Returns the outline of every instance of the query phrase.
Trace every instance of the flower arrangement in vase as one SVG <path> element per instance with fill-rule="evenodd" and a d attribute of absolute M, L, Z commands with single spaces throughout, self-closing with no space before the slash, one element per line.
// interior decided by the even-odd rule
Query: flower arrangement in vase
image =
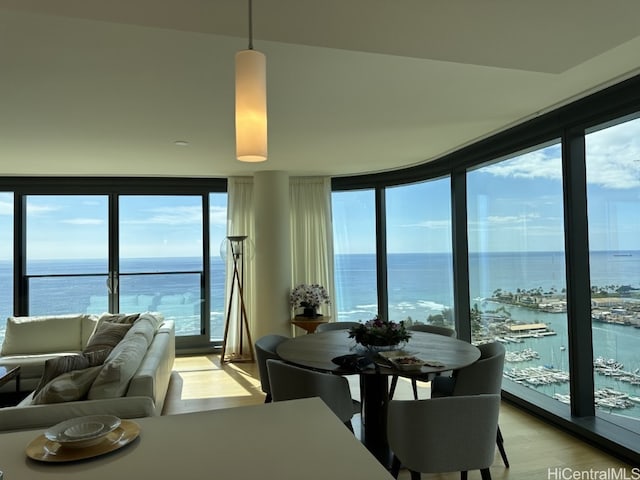
<path fill-rule="evenodd" d="M 404 321 L 396 322 L 383 319 L 376 315 L 374 318 L 362 324 L 353 327 L 349 329 L 349 338 L 354 338 L 357 343 L 369 348 L 393 346 L 397 345 L 402 342 L 407 342 L 411 336 L 410 332 L 405 327 Z"/>
<path fill-rule="evenodd" d="M 329 296 L 325 288 L 318 284 L 300 284 L 293 288 L 290 295 L 290 304 L 294 309 L 303 308 L 303 316 L 314 318 L 320 315 L 317 310 L 321 304 L 330 304 Z"/>

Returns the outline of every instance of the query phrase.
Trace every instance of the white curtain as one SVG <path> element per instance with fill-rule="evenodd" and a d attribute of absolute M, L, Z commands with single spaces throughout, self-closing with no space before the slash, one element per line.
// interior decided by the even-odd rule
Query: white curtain
<path fill-rule="evenodd" d="M 227 235 L 231 236 L 248 235 L 244 243 L 244 254 L 242 260 L 238 265 L 243 292 L 243 297 L 250 330 L 253 330 L 252 320 L 254 311 L 255 269 L 253 259 L 255 234 L 254 221 L 253 190 L 253 179 L 246 177 L 229 177 L 228 182 Z M 228 325 L 224 325 L 228 332 L 225 347 L 225 356 L 227 360 L 248 357 L 253 347 L 248 340 L 248 336 L 242 321 L 238 281 L 233 286 L 234 278 L 234 265 L 230 242 L 227 244 L 226 306 L 225 315 L 229 312 Z M 233 299 L 231 297 L 233 287 Z"/>
<path fill-rule="evenodd" d="M 292 272 L 292 287 L 302 283 L 317 283 L 327 288 L 332 304 L 320 307 L 320 312 L 326 315 L 330 315 L 334 321 L 337 319 L 335 301 L 333 239 L 331 204 L 331 181 L 329 177 L 291 177 L 290 182 L 290 201 Z"/>

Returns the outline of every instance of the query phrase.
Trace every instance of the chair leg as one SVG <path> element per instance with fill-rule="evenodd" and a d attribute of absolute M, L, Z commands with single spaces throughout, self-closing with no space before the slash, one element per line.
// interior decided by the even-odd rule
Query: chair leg
<path fill-rule="evenodd" d="M 399 459 L 396 455 L 393 455 L 393 457 L 390 472 L 393 477 L 393 478 L 397 479 L 401 465 L 401 463 Z"/>
<path fill-rule="evenodd" d="M 497 432 L 497 444 L 500 454 L 505 465 L 505 467 L 509 468 L 510 467 L 509 463 L 504 446 L 504 440 L 500 429 L 498 425 Z"/>
<path fill-rule="evenodd" d="M 418 400 L 417 383 L 418 382 L 414 379 L 412 379 L 411 382 L 412 382 L 412 386 L 414 398 L 416 400 Z"/>
<path fill-rule="evenodd" d="M 393 397 L 397 384 L 398 380 L 398 376 L 397 375 L 393 375 L 391 380 L 389 392 L 388 398 L 389 396 L 389 400 L 393 399 Z"/>
<path fill-rule="evenodd" d="M 491 480 L 491 476 L 489 467 L 484 469 L 481 469 L 481 476 L 482 480 Z"/>
<path fill-rule="evenodd" d="M 272 401 L 272 397 L 270 393 L 267 393 L 265 398 L 264 403 L 271 403 Z"/>
<path fill-rule="evenodd" d="M 467 480 L 468 478 L 468 472 L 466 471 L 462 471 L 461 470 L 460 475 L 461 480 Z"/>
<path fill-rule="evenodd" d="M 411 472 L 411 480 L 421 480 L 421 476 L 420 472 L 413 471 L 409 471 Z"/>

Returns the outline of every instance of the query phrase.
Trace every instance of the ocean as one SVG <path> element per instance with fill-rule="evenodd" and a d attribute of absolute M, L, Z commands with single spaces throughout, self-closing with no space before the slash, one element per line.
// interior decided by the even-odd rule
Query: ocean
<path fill-rule="evenodd" d="M 471 301 L 482 311 L 502 308 L 514 320 L 524 323 L 544 323 L 557 334 L 552 336 L 527 338 L 521 343 L 505 343 L 507 350 L 513 353 L 528 349 L 538 352 L 540 358 L 504 364 L 506 368 L 542 367 L 568 371 L 567 313 L 549 313 L 488 301 L 497 290 L 508 291 L 539 289 L 545 292 L 561 293 L 565 287 L 564 255 L 560 252 L 535 252 L 531 253 L 506 253 L 472 254 L 469 259 Z M 199 309 L 201 260 L 185 258 L 163 258 L 159 259 L 124 259 L 120 267 L 122 275 L 120 289 L 122 303 L 129 302 L 127 311 L 158 306 L 152 303 L 161 297 L 172 301 L 162 307 L 182 320 L 176 323 L 178 335 L 199 334 Z M 397 321 L 409 318 L 423 322 L 453 305 L 452 257 L 448 254 L 389 254 L 388 263 L 389 318 Z M 29 275 L 74 274 L 79 276 L 33 279 L 31 287 L 33 301 L 29 308 L 32 314 L 60 314 L 74 312 L 99 313 L 106 310 L 106 260 L 69 261 L 45 260 L 29 263 Z M 376 277 L 375 255 L 371 254 L 336 255 L 336 291 L 332 298 L 336 305 L 339 321 L 365 321 L 377 314 Z M 618 361 L 626 372 L 639 372 L 640 365 L 640 330 L 631 326 L 593 322 L 593 356 Z M 626 285 L 640 289 L 640 251 L 626 252 L 593 252 L 590 259 L 591 285 L 598 286 Z M 223 262 L 218 258 L 212 261 L 211 324 L 212 338 L 221 338 L 224 326 L 225 308 Z M 0 289 L 5 293 L 0 298 L 0 339 L 4 337 L 5 318 L 11 314 L 11 271 L 9 262 L 0 262 Z M 618 377 L 595 374 L 596 389 L 610 388 L 640 399 L 640 386 L 620 381 Z M 569 394 L 568 381 L 549 385 L 527 385 L 550 396 Z M 613 410 L 615 414 L 640 419 L 640 403 L 631 407 Z M 131 304 L 131 297 L 148 302 L 143 305 Z"/>

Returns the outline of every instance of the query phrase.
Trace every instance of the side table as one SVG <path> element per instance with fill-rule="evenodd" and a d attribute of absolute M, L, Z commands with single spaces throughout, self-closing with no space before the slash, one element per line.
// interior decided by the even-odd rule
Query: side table
<path fill-rule="evenodd" d="M 320 316 L 316 318 L 312 318 L 301 316 L 295 316 L 291 321 L 292 324 L 301 328 L 305 330 L 307 334 L 314 333 L 318 325 L 329 322 L 332 317 L 324 316 Z"/>
<path fill-rule="evenodd" d="M 11 380 L 15 378 L 16 384 L 16 391 L 19 392 L 20 390 L 20 365 L 13 368 L 9 369 L 0 366 L 0 385 L 3 385 L 7 383 Z"/>

